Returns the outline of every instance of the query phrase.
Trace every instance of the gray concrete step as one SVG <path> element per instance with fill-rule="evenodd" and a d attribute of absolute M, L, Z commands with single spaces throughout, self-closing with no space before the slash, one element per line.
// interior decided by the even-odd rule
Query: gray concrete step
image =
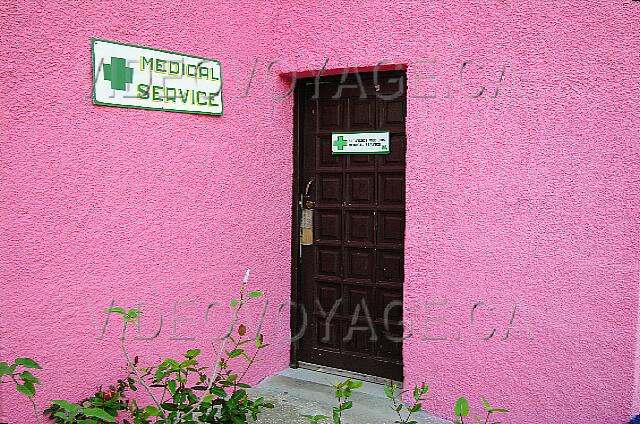
<path fill-rule="evenodd" d="M 303 369 L 289 369 L 264 380 L 251 390 L 254 395 L 263 396 L 266 400 L 275 404 L 275 408 L 260 415 L 259 421 L 267 423 L 305 424 L 309 422 L 302 415 L 331 415 L 332 407 L 336 405 L 332 384 L 345 379 L 341 377 Z M 391 408 L 390 403 L 386 398 L 382 384 L 364 383 L 363 387 L 354 392 L 351 399 L 354 404 L 353 408 L 343 413 L 343 424 L 393 424 L 397 419 L 397 415 Z M 449 422 L 420 413 L 414 415 L 417 422 L 427 424 L 448 424 Z"/>

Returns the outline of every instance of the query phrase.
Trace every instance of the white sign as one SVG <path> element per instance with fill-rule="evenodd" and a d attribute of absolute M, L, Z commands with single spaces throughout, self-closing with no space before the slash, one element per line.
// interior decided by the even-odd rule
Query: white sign
<path fill-rule="evenodd" d="M 367 132 L 336 132 L 332 133 L 332 155 L 347 154 L 389 154 L 389 131 L 369 131 Z"/>
<path fill-rule="evenodd" d="M 92 51 L 94 94 L 93 104 L 204 114 L 223 115 L 222 94 L 221 63 L 215 60 L 154 49 L 97 39 L 92 39 Z"/>

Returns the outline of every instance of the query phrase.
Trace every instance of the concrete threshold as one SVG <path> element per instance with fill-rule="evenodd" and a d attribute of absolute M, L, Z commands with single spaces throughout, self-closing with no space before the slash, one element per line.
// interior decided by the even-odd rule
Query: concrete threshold
<path fill-rule="evenodd" d="M 275 404 L 275 408 L 260 415 L 258 421 L 268 423 L 307 424 L 308 420 L 302 415 L 322 415 L 331 416 L 332 407 L 337 405 L 334 396 L 333 384 L 346 378 L 332 374 L 298 368 L 285 370 L 264 380 L 250 391 L 256 396 L 263 396 L 266 400 Z M 398 418 L 396 413 L 392 410 L 383 390 L 383 385 L 369 382 L 364 382 L 363 386 L 352 394 L 353 408 L 343 413 L 343 424 L 393 424 Z M 432 417 L 424 413 L 413 414 L 411 419 L 423 424 L 448 424 L 451 422 Z M 332 420 L 326 420 L 325 423 L 332 423 Z"/>

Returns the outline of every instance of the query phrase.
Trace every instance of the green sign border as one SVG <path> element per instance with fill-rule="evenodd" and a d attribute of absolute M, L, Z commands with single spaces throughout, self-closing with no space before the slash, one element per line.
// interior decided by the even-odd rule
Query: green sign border
<path fill-rule="evenodd" d="M 385 133 L 389 135 L 389 150 L 382 152 L 333 152 L 332 150 L 332 155 L 385 155 L 390 154 L 391 144 L 391 140 L 390 131 L 380 130 L 372 130 L 368 131 L 351 131 L 331 132 L 332 139 L 334 134 L 336 135 L 345 134 L 351 134 L 374 133 Z"/>
<path fill-rule="evenodd" d="M 91 38 L 92 78 L 92 92 L 93 104 L 103 106 L 111 106 L 115 107 L 139 109 L 184 113 L 206 115 L 223 116 L 224 112 L 223 91 L 222 65 L 220 61 L 203 57 L 165 50 L 126 43 L 117 42 L 98 38 Z M 167 108 L 156 108 L 148 106 L 144 106 L 126 105 L 101 102 L 96 99 L 96 92 L 95 88 L 97 76 L 95 66 L 95 58 L 94 47 L 96 42 L 103 42 L 138 48 L 179 55 L 197 59 L 201 59 L 212 62 L 217 62 L 220 67 L 220 102 L 222 109 L 220 112 L 214 112 L 192 111 Z"/>

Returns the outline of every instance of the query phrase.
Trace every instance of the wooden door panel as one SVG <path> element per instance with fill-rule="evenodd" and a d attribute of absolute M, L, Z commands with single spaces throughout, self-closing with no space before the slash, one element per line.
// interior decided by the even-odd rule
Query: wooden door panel
<path fill-rule="evenodd" d="M 397 171 L 404 172 L 405 166 L 406 138 L 404 134 L 396 134 L 392 133 L 390 136 L 390 146 L 393 146 L 388 155 L 377 155 L 376 159 L 378 162 L 378 169 L 386 171 Z M 328 154 L 331 154 L 330 150 Z"/>
<path fill-rule="evenodd" d="M 401 245 L 404 241 L 405 218 L 403 212 L 381 211 L 377 215 L 377 229 L 376 240 L 379 245 Z"/>
<path fill-rule="evenodd" d="M 364 173 L 360 172 L 354 173 L 350 172 L 346 174 L 346 197 L 345 195 L 346 206 L 361 205 L 374 206 L 375 198 L 375 173 Z"/>
<path fill-rule="evenodd" d="M 346 168 L 350 170 L 365 171 L 369 171 L 371 172 L 375 170 L 375 155 L 345 155 L 344 160 L 346 163 Z"/>
<path fill-rule="evenodd" d="M 396 249 L 394 250 L 387 250 L 379 249 L 377 252 L 377 270 L 378 268 L 377 282 L 382 283 L 387 283 L 402 284 L 404 275 L 404 258 L 403 254 Z"/>
<path fill-rule="evenodd" d="M 351 75 L 347 80 L 321 81 L 318 98 L 314 81 L 304 82 L 299 90 L 302 129 L 301 190 L 309 186 L 309 199 L 314 203 L 313 244 L 301 247 L 301 277 L 298 284 L 303 310 L 308 313 L 308 327 L 299 344 L 297 360 L 396 379 L 402 379 L 402 310 L 404 266 L 405 194 L 405 154 L 406 148 L 405 121 L 406 99 L 404 90 L 397 96 L 398 81 L 404 81 L 404 73 L 381 73 L 377 81 L 372 74 Z M 373 130 L 390 131 L 390 155 L 331 155 L 331 132 Z"/>
<path fill-rule="evenodd" d="M 372 247 L 375 245 L 375 215 L 374 211 L 362 210 L 346 210 L 344 214 L 346 219 L 345 232 L 345 245 L 369 246 Z"/>
<path fill-rule="evenodd" d="M 396 132 L 403 133 L 405 128 L 405 115 L 406 117 L 405 108 L 406 100 L 403 98 L 391 101 L 380 101 L 380 126 L 392 132 Z"/>
<path fill-rule="evenodd" d="M 324 174 L 318 174 L 315 181 L 318 187 L 316 201 L 317 207 L 332 207 L 340 208 L 343 201 L 343 174 Z"/>
<path fill-rule="evenodd" d="M 342 241 L 342 215 L 340 212 L 333 209 L 316 209 L 315 213 L 314 226 L 315 244 L 340 244 Z"/>
<path fill-rule="evenodd" d="M 373 284 L 374 280 L 375 258 L 375 249 L 349 248 L 344 248 L 343 250 L 345 254 L 345 268 L 343 274 L 343 280 L 346 282 L 352 282 L 364 284 Z"/>
<path fill-rule="evenodd" d="M 319 172 L 342 172 L 342 167 L 343 157 L 339 155 L 332 155 L 331 144 L 331 136 L 330 135 L 319 136 L 316 142 L 316 147 L 317 151 L 316 155 L 317 161 L 316 167 Z"/>
<path fill-rule="evenodd" d="M 343 105 L 343 100 L 323 99 L 325 98 L 317 100 L 317 129 L 318 133 L 335 131 L 339 131 L 344 127 L 343 118 L 344 120 Z"/>
<path fill-rule="evenodd" d="M 375 127 L 376 111 L 377 113 L 376 103 L 369 100 L 355 99 L 348 99 L 349 121 L 349 131 L 356 131 L 361 130 L 365 131 Z"/>

